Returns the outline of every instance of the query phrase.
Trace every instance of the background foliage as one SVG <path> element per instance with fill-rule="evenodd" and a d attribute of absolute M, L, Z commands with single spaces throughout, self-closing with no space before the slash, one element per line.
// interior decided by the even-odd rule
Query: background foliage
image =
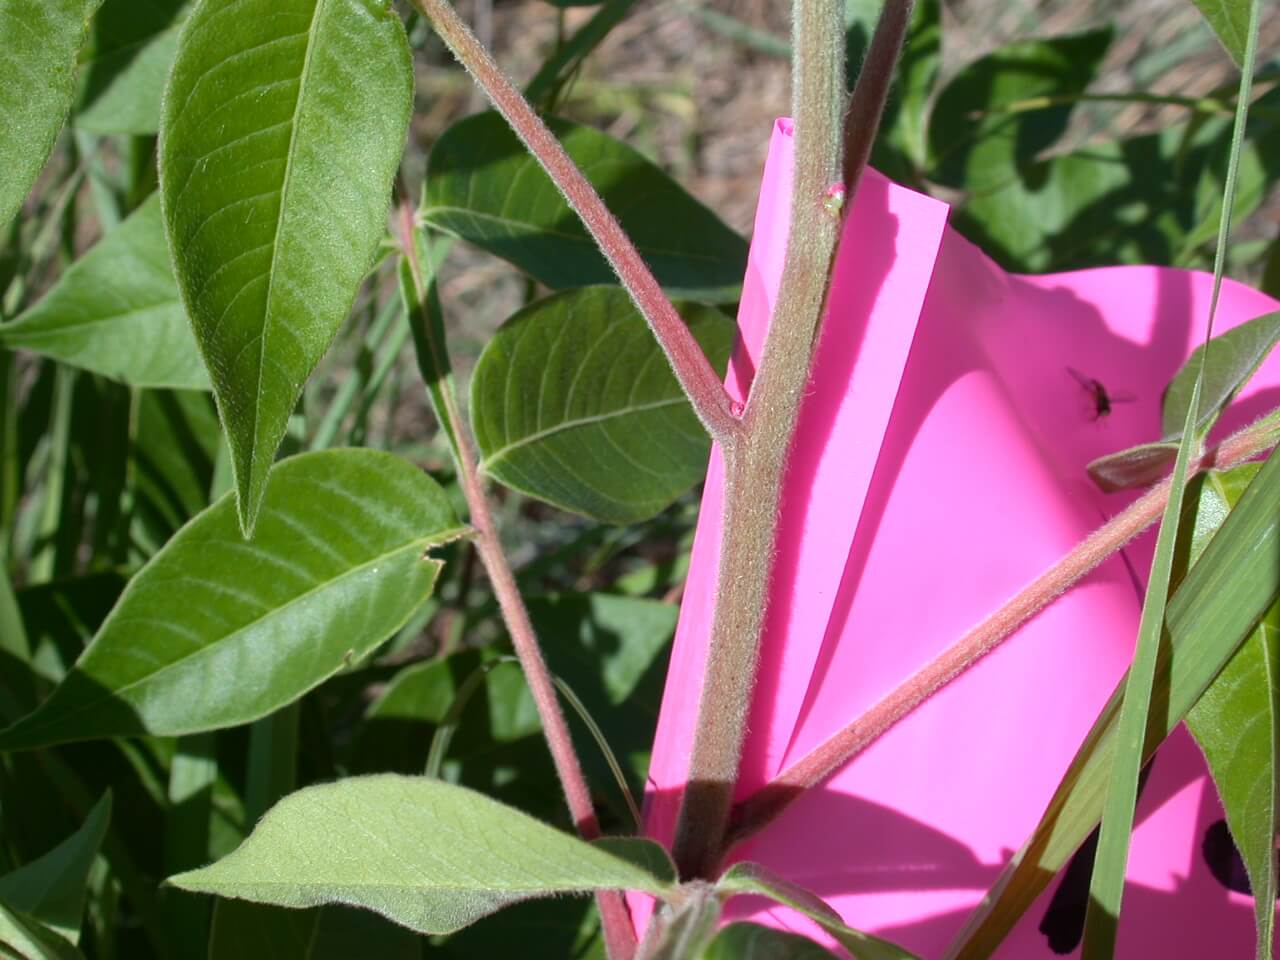
<path fill-rule="evenodd" d="M 193 895 L 201 882 L 160 883 L 233 851 L 268 808 L 293 790 L 359 773 L 431 773 L 566 828 L 568 819 L 529 695 L 469 541 L 446 436 L 436 429 L 419 373 L 427 335 L 402 302 L 394 246 L 377 207 L 398 163 L 394 202 L 415 204 L 423 251 L 487 474 L 499 489 L 500 524 L 553 672 L 583 709 L 569 718 L 608 832 L 633 831 L 708 445 L 644 327 L 561 200 L 418 17 L 402 8 L 365 47 L 335 50 L 309 74 L 303 57 L 264 56 L 240 88 L 202 97 L 198 78 L 227 52 L 185 45 L 170 95 L 199 108 L 158 149 L 157 134 L 177 102 L 160 100 L 193 5 L 183 1 L 0 0 L 0 109 L 11 129 L 0 143 L 0 416 L 0 720 L 0 857 L 0 939 L 28 956 L 163 957 L 487 956 L 508 948 L 530 957 L 602 956 L 589 899 L 521 903 L 463 930 L 423 919 L 419 937 L 374 915 L 332 905 L 299 911 Z M 1190 6 L 1155 0 L 1116 5 L 920 2 L 873 163 L 890 176 L 955 203 L 953 223 L 1009 269 L 1038 273 L 1119 261 L 1210 267 L 1225 178 L 1234 90 L 1231 60 Z M 773 4 L 606 1 L 599 5 L 480 2 L 465 8 L 533 98 L 617 214 L 717 365 L 726 362 L 760 165 L 772 117 L 786 112 L 786 22 Z M 1280 296 L 1275 188 L 1280 162 L 1280 61 L 1262 62 L 1240 170 L 1231 271 Z M 291 284 L 312 291 L 304 336 L 252 343 Z M 652 862 L 590 848 L 574 854 L 617 884 L 662 883 Z M 1191 717 L 1211 759 L 1232 706 L 1205 699 Z M 857 64 L 878 4 L 851 2 L 850 63 Z M 223 438 L 210 388 L 258 443 L 232 450 Z M 729 927 L 709 955 L 741 956 L 771 935 Z M 342 209 L 305 188 L 334 169 L 348 171 Z M 220 183 L 201 163 L 223 149 L 237 153 L 237 181 Z M 270 403 L 241 411 L 229 397 L 266 376 Z M 1249 658 L 1275 660 L 1271 619 L 1242 648 Z M 170 248 L 201 254 L 205 274 L 172 267 Z M 1235 501 L 1238 477 L 1207 482 L 1203 496 Z M 26 50 L 15 40 L 28 26 L 58 41 Z M 300 134 L 284 144 L 272 132 L 292 108 Z M 271 444 L 283 435 L 282 462 L 263 491 Z M 262 257 L 282 268 L 280 289 L 263 284 Z M 416 110 L 401 158 L 414 58 Z M 378 59 L 388 70 L 352 73 L 341 64 Z M 236 479 L 249 505 L 238 522 L 230 493 Z M 1259 49 L 1274 50 L 1280 24 L 1271 17 Z M 256 519 L 257 538 L 245 546 L 238 525 Z M 48 79 L 24 81 L 24 54 Z M 297 46 L 296 30 L 282 20 L 279 43 Z"/>

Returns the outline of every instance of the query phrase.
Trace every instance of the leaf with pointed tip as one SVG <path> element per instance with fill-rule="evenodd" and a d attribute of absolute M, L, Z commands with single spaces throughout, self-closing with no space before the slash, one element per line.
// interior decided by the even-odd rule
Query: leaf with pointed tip
<path fill-rule="evenodd" d="M 699 960 L 833 960 L 834 955 L 806 937 L 753 923 L 737 922 L 722 928 Z"/>
<path fill-rule="evenodd" d="M 1272 958 L 1277 890 L 1277 869 L 1275 849 L 1277 818 L 1277 745 L 1280 741 L 1280 604 L 1274 604 L 1187 715 L 1187 726 L 1203 750 L 1225 811 L 1228 827 L 1244 862 L 1254 895 L 1258 940 L 1257 958 Z M 1236 503 L 1258 470 L 1255 463 L 1207 477 L 1203 497 L 1217 497 L 1221 502 L 1218 522 Z M 1216 528 L 1198 528 L 1191 547 L 1192 557 L 1200 553 Z"/>
<path fill-rule="evenodd" d="M 1249 29 L 1249 8 L 1250 0 L 1192 0 L 1237 65 L 1243 65 Z"/>
<path fill-rule="evenodd" d="M 78 128 L 96 133 L 154 134 L 158 130 L 162 93 L 177 45 L 178 33 L 193 4 L 188 0 L 104 0 L 94 19 L 90 41 L 81 58 L 80 91 L 72 123 Z"/>
<path fill-rule="evenodd" d="M 0 228 L 4 228 L 18 211 L 51 152 L 74 98 L 77 58 L 87 33 L 88 23 L 101 0 L 0 0 L 0 141 Z"/>
<path fill-rule="evenodd" d="M 777 875 L 761 864 L 741 862 L 733 865 L 720 877 L 715 886 L 718 892 L 726 896 L 745 894 L 763 896 L 798 911 L 817 923 L 858 960 L 916 960 L 913 954 L 894 944 L 848 927 L 832 908 L 813 893 Z"/>
<path fill-rule="evenodd" d="M 507 486 L 571 511 L 611 523 L 632 523 L 652 517 L 702 479 L 711 445 L 650 331 L 622 288 L 601 286 L 565 292 L 543 299 L 515 313 L 489 341 L 474 371 L 471 388 L 471 417 L 485 472 Z M 715 368 L 724 370 L 735 329 L 728 317 L 709 307 L 685 303 L 678 307 Z"/>
<path fill-rule="evenodd" d="M 230 494 L 187 523 L 134 577 L 74 668 L 38 709 L 0 733 L 0 750 L 30 749 L 61 742 L 138 734 L 174 736 L 241 724 L 262 717 L 300 696 L 398 630 L 429 595 L 442 563 L 423 556 L 428 549 L 464 534 L 444 491 L 422 471 L 398 456 L 371 450 L 343 449 L 302 454 L 279 462 L 261 512 L 259 536 L 246 542 L 240 534 Z"/>
<path fill-rule="evenodd" d="M 83 960 L 83 955 L 75 946 L 38 921 L 0 902 L 0 956 L 17 960 Z"/>
<path fill-rule="evenodd" d="M 434 779 L 386 774 L 342 780 L 297 791 L 275 806 L 238 850 L 209 867 L 171 877 L 168 882 L 183 889 L 291 907 L 339 903 L 367 908 L 420 933 L 449 933 L 518 900 L 604 889 L 638 890 L 660 896 L 670 892 L 670 884 L 629 862 L 473 791 Z"/>
<path fill-rule="evenodd" d="M 111 794 L 108 790 L 93 808 L 77 831 L 43 856 L 0 877 L 0 901 L 30 916 L 73 944 L 78 942 L 90 868 L 106 833 L 111 810 Z"/>
<path fill-rule="evenodd" d="M 430 155 L 421 216 L 428 224 L 468 241 L 508 261 L 552 289 L 615 283 L 617 278 L 562 195 L 498 113 L 484 113 L 460 120 L 439 138 Z M 615 215 L 662 286 L 672 295 L 722 302 L 737 299 L 746 262 L 747 243 L 668 176 L 632 148 L 590 127 L 552 118 L 548 125 Z"/>
<path fill-rule="evenodd" d="M 179 285 L 208 369 L 231 448 L 242 527 L 251 532 L 272 462 L 302 388 L 346 316 L 383 232 L 391 184 L 402 152 L 412 104 L 412 65 L 403 26 L 387 0 L 201 0 L 182 30 L 161 116 L 160 177 L 165 221 Z"/>
<path fill-rule="evenodd" d="M 1213 338 L 1210 342 L 1205 369 L 1197 433 L 1203 435 L 1240 390 L 1260 367 L 1280 339 L 1280 310 L 1255 318 Z M 1205 349 L 1203 343 L 1191 355 L 1168 386 L 1163 401 L 1162 425 L 1167 437 L 1179 435 Z"/>
<path fill-rule="evenodd" d="M 0 325 L 0 342 L 8 347 L 26 349 L 136 386 L 207 389 L 209 383 L 174 280 L 157 197 L 153 196 L 87 253 L 70 266 L 50 292 L 11 323 Z"/>

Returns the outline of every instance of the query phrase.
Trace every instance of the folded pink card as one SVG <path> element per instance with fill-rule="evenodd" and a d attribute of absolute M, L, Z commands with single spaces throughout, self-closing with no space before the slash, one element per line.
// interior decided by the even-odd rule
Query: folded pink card
<path fill-rule="evenodd" d="M 1115 267 L 1036 277 L 1009 275 L 946 225 L 948 206 L 867 172 L 847 218 L 828 311 L 784 489 L 779 550 L 739 791 L 744 797 L 839 729 L 1007 600 L 1129 500 L 1132 494 L 1102 494 L 1084 468 L 1095 457 L 1160 437 L 1161 391 L 1203 336 L 1213 278 L 1204 273 L 1156 267 Z M 823 787 L 805 796 L 734 856 L 763 863 L 823 897 L 852 926 L 884 936 L 928 958 L 939 956 L 1010 857 L 1034 828 L 1062 774 L 1132 656 L 1151 547 L 1150 535 L 1116 556 L 1035 618 L 993 654 L 913 713 Z M 1194 742 L 1179 730 L 1156 758 L 1139 804 L 1119 945 L 1120 958 L 1249 956 L 1253 947 L 1252 903 L 1236 877 L 1216 795 Z M 720 532 L 722 464 L 713 452 L 651 766 L 645 821 L 650 835 L 669 844 L 686 774 L 705 657 Z M 791 176 L 791 128 L 780 120 L 770 146 L 739 318 L 740 340 L 727 381 L 733 396 L 745 398 L 782 274 Z M 998 954 L 1019 960 L 1077 954 L 1088 874 L 1055 882 Z M 1225 431 L 1280 403 L 1279 355 L 1268 362 L 1222 420 Z M 1280 305 L 1252 289 L 1227 281 L 1216 320 L 1218 333 Z M 822 938 L 817 928 L 789 910 L 748 903 L 736 913 Z M 1100 390 L 1129 402 L 1100 403 Z"/>

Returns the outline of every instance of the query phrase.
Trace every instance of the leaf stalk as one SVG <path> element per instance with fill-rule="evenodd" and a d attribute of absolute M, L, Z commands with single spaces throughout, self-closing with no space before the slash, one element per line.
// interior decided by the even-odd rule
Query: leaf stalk
<path fill-rule="evenodd" d="M 493 103 L 581 219 L 655 335 L 693 409 L 714 440 L 730 444 L 740 431 L 740 422 L 733 411 L 730 398 L 719 377 L 624 230 L 551 131 L 446 0 L 412 0 L 417 8 L 430 20 L 437 33 Z"/>
<path fill-rule="evenodd" d="M 1019 627 L 1160 518 L 1171 493 L 1172 474 L 1093 533 L 991 615 L 862 714 L 781 773 L 735 808 L 723 853 L 752 836 L 778 818 L 801 795 L 820 786 L 895 726 L 899 721 L 1007 640 Z M 1228 469 L 1271 449 L 1280 441 L 1280 408 L 1230 437 L 1192 462 L 1189 477 L 1208 469 Z"/>
<path fill-rule="evenodd" d="M 399 226 L 403 255 L 412 279 L 415 320 L 428 344 L 427 362 L 440 365 L 427 380 L 440 386 L 442 401 L 436 411 L 448 436 L 458 470 L 458 481 L 467 503 L 473 527 L 475 548 L 488 576 L 536 708 L 570 814 L 581 837 L 589 841 L 601 835 L 588 786 L 557 696 L 554 682 L 541 651 L 535 631 L 500 540 L 467 429 L 459 410 L 451 379 L 443 373 L 445 345 L 437 342 L 430 312 L 435 306 L 418 256 L 413 209 L 406 199 L 399 209 Z M 625 903 L 617 891 L 598 891 L 596 897 L 610 960 L 632 960 L 637 942 Z"/>

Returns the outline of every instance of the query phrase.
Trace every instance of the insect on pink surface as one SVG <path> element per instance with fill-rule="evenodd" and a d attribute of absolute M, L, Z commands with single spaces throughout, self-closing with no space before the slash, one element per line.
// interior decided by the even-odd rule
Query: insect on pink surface
<path fill-rule="evenodd" d="M 737 799 L 745 798 L 852 720 L 1038 576 L 1137 494 L 1100 492 L 1085 471 L 1095 458 L 1161 436 L 1161 392 L 1202 338 L 1213 281 L 1202 272 L 1145 266 L 1108 267 L 1042 276 L 1009 275 L 947 225 L 948 206 L 867 172 L 852 198 L 811 380 L 784 486 L 778 552 Z M 1130 661 L 1153 540 L 1146 535 L 1113 557 L 1024 626 L 1009 641 L 915 711 L 833 777 L 735 850 L 732 858 L 756 861 L 821 896 L 852 926 L 886 937 L 926 958 L 940 957 L 1040 817 L 1069 762 Z M 1219 844 L 1223 814 L 1200 752 L 1185 731 L 1177 730 L 1157 755 L 1139 803 L 1117 957 L 1249 956 L 1254 936 L 1251 899 L 1233 882 L 1232 850 Z M 713 452 L 654 748 L 646 802 L 646 833 L 669 844 L 683 791 L 705 661 L 720 538 L 724 462 Z M 746 397 L 780 280 L 792 170 L 790 124 L 779 121 L 767 163 L 739 317 L 739 344 L 726 381 L 732 396 Z M 1044 960 L 1076 954 L 1083 915 L 1082 859 L 1052 883 L 995 955 L 1006 960 Z M 1224 416 L 1220 431 L 1236 430 L 1279 400 L 1280 359 L 1274 354 Z M 1256 290 L 1227 281 L 1216 318 L 1220 332 L 1280 306 Z M 795 911 L 747 902 L 729 912 L 832 941 Z M 1094 375 L 1071 371 L 1080 404 L 1064 403 L 1063 356 Z M 1103 385 L 1110 370 L 1124 370 L 1127 394 Z M 634 897 L 636 921 L 648 917 L 643 898 Z"/>

